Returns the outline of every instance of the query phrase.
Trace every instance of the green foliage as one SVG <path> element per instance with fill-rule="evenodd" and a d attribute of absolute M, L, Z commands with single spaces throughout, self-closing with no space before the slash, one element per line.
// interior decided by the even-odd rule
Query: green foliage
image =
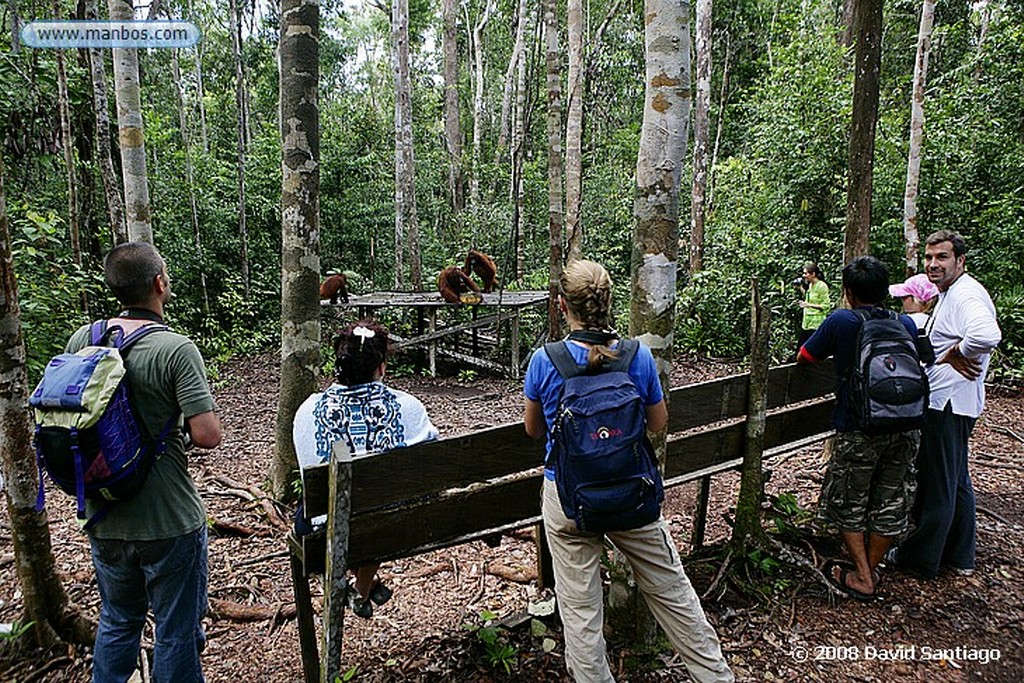
<path fill-rule="evenodd" d="M 26 634 L 31 629 L 35 622 L 33 621 L 23 622 L 16 621 L 9 624 L 0 625 L 0 641 L 13 641 L 17 640 Z"/>
<path fill-rule="evenodd" d="M 486 610 L 477 613 L 480 623 L 463 623 L 463 629 L 470 632 L 475 633 L 477 640 L 482 646 L 486 660 L 494 668 L 502 668 L 506 674 L 510 675 L 516 662 L 517 648 L 510 644 L 506 635 L 504 627 L 497 623 L 497 615 Z"/>
<path fill-rule="evenodd" d="M 804 531 L 809 523 L 815 519 L 814 511 L 806 509 L 800 506 L 795 495 L 791 492 L 783 492 L 776 496 L 769 496 L 771 507 L 769 515 L 775 533 L 785 536 L 794 537 L 800 536 Z"/>

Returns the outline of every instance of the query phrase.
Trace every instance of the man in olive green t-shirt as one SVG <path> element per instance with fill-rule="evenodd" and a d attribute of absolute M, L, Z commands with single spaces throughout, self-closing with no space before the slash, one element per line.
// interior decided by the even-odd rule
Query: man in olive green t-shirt
<path fill-rule="evenodd" d="M 188 431 L 193 444 L 206 449 L 219 445 L 222 433 L 200 353 L 191 340 L 167 329 L 141 337 L 124 357 L 132 403 L 141 424 L 151 436 L 162 433 L 166 425 L 173 420 L 164 454 L 158 459 L 138 495 L 111 506 L 100 522 L 88 532 L 101 600 L 101 611 L 93 658 L 93 682 L 126 681 L 135 671 L 142 631 L 148 610 L 153 609 L 155 628 L 152 674 L 155 681 L 204 682 L 198 654 L 206 644 L 201 622 L 207 603 L 207 545 L 205 508 L 187 469 L 183 428 Z M 126 336 L 144 325 L 163 322 L 163 308 L 170 298 L 170 282 L 165 262 L 153 246 L 143 241 L 118 245 L 108 254 L 104 263 L 106 282 L 125 309 L 107 323 L 109 327 L 120 326 Z M 73 334 L 65 350 L 75 352 L 89 344 L 89 325 Z M 90 503 L 89 516 L 97 511 Z"/>

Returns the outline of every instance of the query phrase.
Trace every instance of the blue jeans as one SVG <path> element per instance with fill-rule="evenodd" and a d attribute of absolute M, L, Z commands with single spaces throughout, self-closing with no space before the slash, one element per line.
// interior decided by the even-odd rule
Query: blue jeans
<path fill-rule="evenodd" d="M 149 541 L 130 541 L 90 538 L 92 556 L 101 598 L 101 612 L 94 650 L 93 683 L 124 683 L 135 669 L 147 613 L 151 607 L 155 621 L 155 632 L 152 677 L 154 683 L 204 683 L 199 654 L 207 641 L 200 621 L 207 608 L 207 532 L 205 527 L 178 537 Z"/>

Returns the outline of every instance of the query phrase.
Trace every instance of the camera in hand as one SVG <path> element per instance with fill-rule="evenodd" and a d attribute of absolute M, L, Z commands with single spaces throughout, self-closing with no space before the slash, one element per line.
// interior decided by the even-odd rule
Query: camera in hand
<path fill-rule="evenodd" d="M 791 282 L 790 285 L 795 288 L 807 287 L 808 283 L 806 279 L 802 277 L 798 277 Z"/>

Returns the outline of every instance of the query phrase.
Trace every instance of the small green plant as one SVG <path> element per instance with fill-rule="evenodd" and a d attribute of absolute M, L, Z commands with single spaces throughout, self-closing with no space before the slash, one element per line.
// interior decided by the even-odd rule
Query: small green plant
<path fill-rule="evenodd" d="M 0 625 L 0 640 L 9 641 L 15 641 L 29 631 L 34 624 L 34 621 L 30 621 L 23 624 L 17 621 L 12 623 Z"/>
<path fill-rule="evenodd" d="M 815 518 L 814 511 L 801 507 L 795 495 L 791 492 L 785 492 L 775 496 L 770 496 L 771 509 L 769 514 L 776 533 L 791 536 L 799 536 L 806 525 Z"/>
<path fill-rule="evenodd" d="M 358 673 L 359 668 L 358 664 L 345 672 L 341 675 L 335 676 L 334 683 L 347 683 L 353 680 Z"/>
<path fill-rule="evenodd" d="M 476 370 L 470 369 L 461 369 L 457 375 L 457 380 L 461 383 L 470 383 L 479 378 L 479 374 Z"/>
<path fill-rule="evenodd" d="M 497 623 L 497 615 L 489 611 L 485 610 L 478 613 L 481 624 L 466 623 L 462 625 L 464 629 L 471 632 L 475 632 L 477 640 L 483 645 L 485 657 L 492 668 L 502 667 L 507 674 L 511 674 L 512 667 L 516 660 L 517 648 L 510 644 L 504 634 L 505 629 Z"/>

